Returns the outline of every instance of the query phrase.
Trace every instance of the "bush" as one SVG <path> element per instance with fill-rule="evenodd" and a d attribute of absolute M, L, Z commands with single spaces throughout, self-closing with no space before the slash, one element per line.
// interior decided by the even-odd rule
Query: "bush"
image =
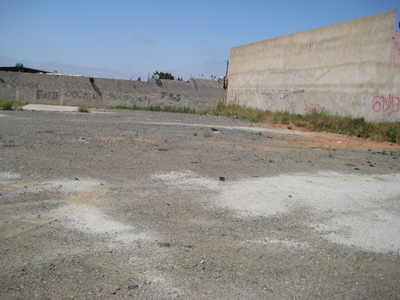
<path fill-rule="evenodd" d="M 17 106 L 22 106 L 27 104 L 26 102 L 22 102 L 13 100 L 10 100 L 0 99 L 0 109 L 3 110 L 12 110 Z"/>
<path fill-rule="evenodd" d="M 87 113 L 89 112 L 89 109 L 84 106 L 80 106 L 78 109 L 78 112 Z"/>
<path fill-rule="evenodd" d="M 2 105 L 2 109 L 5 110 L 13 110 L 13 105 L 11 101 L 6 101 L 8 102 L 4 102 Z"/>

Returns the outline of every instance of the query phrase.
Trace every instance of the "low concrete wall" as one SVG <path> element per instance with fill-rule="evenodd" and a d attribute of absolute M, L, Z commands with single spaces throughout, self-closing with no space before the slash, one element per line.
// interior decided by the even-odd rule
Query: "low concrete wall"
<path fill-rule="evenodd" d="M 365 118 L 372 121 L 400 121 L 400 39 L 399 32 L 395 32 L 396 10 L 386 13 L 276 38 L 231 48 L 229 79 L 227 102 L 273 111 L 287 111 L 298 114 L 310 113 L 314 110 L 326 111 L 333 114 L 346 115 Z"/>
<path fill-rule="evenodd" d="M 18 100 L 30 103 L 75 106 L 84 106 L 94 108 L 107 108 L 118 105 L 133 106 L 131 105 L 143 106 L 156 105 L 165 106 L 188 107 L 197 109 L 213 107 L 223 101 L 224 91 L 221 83 L 215 80 L 197 79 L 190 79 L 189 82 L 166 80 L 135 81 L 75 76 L 5 72 L 0 70 L 0 99 Z"/>

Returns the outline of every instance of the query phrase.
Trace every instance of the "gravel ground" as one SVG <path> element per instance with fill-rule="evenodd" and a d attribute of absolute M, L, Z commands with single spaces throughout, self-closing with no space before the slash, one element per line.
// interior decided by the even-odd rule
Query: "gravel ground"
<path fill-rule="evenodd" d="M 0 279 L 0 299 L 320 299 L 400 299 L 400 150 L 398 146 L 385 143 L 376 143 L 334 135 L 258 125 L 219 117 L 135 111 L 105 110 L 88 113 L 22 111 L 0 112 Z"/>

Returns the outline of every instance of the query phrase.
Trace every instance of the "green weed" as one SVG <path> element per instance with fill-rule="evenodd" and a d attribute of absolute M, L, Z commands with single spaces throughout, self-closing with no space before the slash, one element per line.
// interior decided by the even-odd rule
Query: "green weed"
<path fill-rule="evenodd" d="M 253 122 L 257 121 L 262 123 L 284 125 L 292 123 L 297 127 L 302 127 L 314 131 L 322 131 L 369 139 L 380 142 L 385 141 L 400 144 L 400 122 L 382 122 L 378 123 L 366 121 L 364 118 L 352 118 L 347 116 L 331 115 L 326 112 L 313 111 L 312 113 L 303 115 L 299 114 L 291 114 L 287 111 L 279 112 L 264 111 L 241 106 L 234 104 L 220 104 L 216 107 L 202 112 L 202 114 L 216 115 L 239 119 Z"/>
<path fill-rule="evenodd" d="M 243 120 L 244 121 L 271 124 L 286 125 L 291 123 L 296 127 L 302 127 L 314 131 L 324 131 L 332 133 L 371 139 L 371 140 L 381 142 L 385 141 L 400 144 L 400 122 L 384 122 L 376 123 L 367 121 L 363 118 L 352 118 L 347 116 L 331 115 L 326 112 L 322 112 L 314 111 L 309 114 L 292 114 L 286 111 L 277 112 L 265 111 L 246 107 L 235 104 L 226 104 L 219 102 L 216 107 L 196 112 L 194 109 L 183 107 L 166 106 L 166 107 L 155 106 L 141 107 L 134 105 L 130 107 L 124 106 L 116 106 L 115 109 L 127 109 L 184 113 L 221 116 L 226 117 Z"/>
<path fill-rule="evenodd" d="M 13 100 L 10 100 L 0 99 L 0 109 L 3 110 L 13 110 L 17 107 L 19 106 L 23 106 L 27 104 L 26 102 L 17 101 Z"/>
<path fill-rule="evenodd" d="M 81 106 L 78 108 L 78 112 L 87 113 L 89 112 L 89 109 L 88 108 L 84 106 Z"/>

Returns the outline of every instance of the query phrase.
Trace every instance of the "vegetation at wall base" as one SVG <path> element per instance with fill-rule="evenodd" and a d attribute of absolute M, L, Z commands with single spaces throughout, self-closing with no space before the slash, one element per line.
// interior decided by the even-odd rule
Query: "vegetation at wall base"
<path fill-rule="evenodd" d="M 354 118 L 346 116 L 332 115 L 325 112 L 314 111 L 309 114 L 291 114 L 287 111 L 283 112 L 278 112 L 264 111 L 257 109 L 248 108 L 233 104 L 227 104 L 219 103 L 216 107 L 202 112 L 202 114 L 214 115 L 234 118 L 256 123 L 262 123 L 288 125 L 291 123 L 296 126 L 319 132 L 323 131 L 350 136 L 364 138 L 368 138 L 374 141 L 382 142 L 385 141 L 400 144 L 400 122 L 368 122 L 363 118 Z"/>
<path fill-rule="evenodd" d="M 318 132 L 322 131 L 356 137 L 364 138 L 368 138 L 374 141 L 383 142 L 385 141 L 400 144 L 400 122 L 368 122 L 363 118 L 354 118 L 345 116 L 331 115 L 325 112 L 315 111 L 309 114 L 291 114 L 287 111 L 283 112 L 273 112 L 239 106 L 240 105 L 218 103 L 217 107 L 197 112 L 193 109 L 185 107 L 165 106 L 166 107 L 155 106 L 139 107 L 135 105 L 131 106 L 115 106 L 114 109 L 124 109 L 182 113 L 222 116 L 257 123 L 288 125 L 291 123 L 297 127 L 301 127 Z"/>
<path fill-rule="evenodd" d="M 13 110 L 17 108 L 15 107 L 20 107 L 25 105 L 27 104 L 26 102 L 22 102 L 13 100 L 10 100 L 0 99 L 0 109 L 3 110 Z"/>
<path fill-rule="evenodd" d="M 84 106 L 81 106 L 78 108 L 78 112 L 87 113 L 89 113 L 89 109 L 88 108 Z"/>

